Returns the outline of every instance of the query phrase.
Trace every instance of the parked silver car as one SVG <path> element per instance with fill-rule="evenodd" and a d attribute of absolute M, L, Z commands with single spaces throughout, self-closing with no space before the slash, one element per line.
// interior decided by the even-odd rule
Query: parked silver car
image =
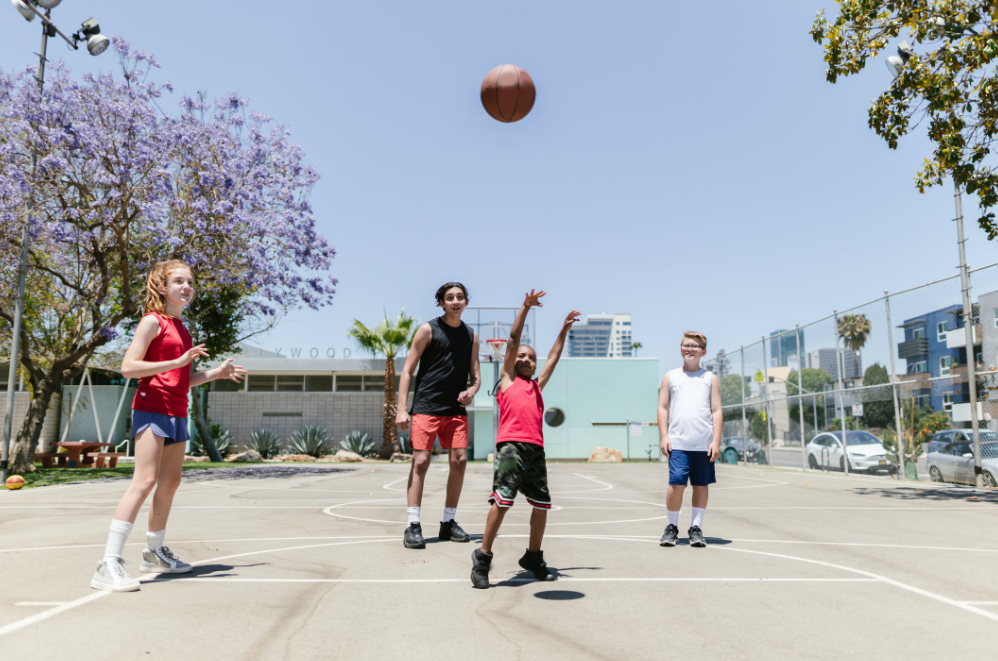
<path fill-rule="evenodd" d="M 973 447 L 971 441 L 960 439 L 949 444 L 941 451 L 927 453 L 927 463 L 930 476 L 933 482 L 948 482 L 968 484 L 975 484 Z M 983 441 L 981 445 L 981 461 L 983 482 L 986 486 L 995 487 L 998 483 L 995 478 L 998 474 L 998 441 Z"/>

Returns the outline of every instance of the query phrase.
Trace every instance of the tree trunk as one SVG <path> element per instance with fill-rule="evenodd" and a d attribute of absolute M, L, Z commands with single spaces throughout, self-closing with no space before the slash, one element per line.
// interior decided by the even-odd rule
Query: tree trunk
<path fill-rule="evenodd" d="M 36 387 L 25 418 L 11 451 L 10 459 L 11 463 L 10 472 L 15 474 L 31 473 L 37 470 L 34 464 L 34 455 L 52 396 L 61 386 L 63 382 L 50 373 Z"/>
<path fill-rule="evenodd" d="M 384 391 L 383 424 L 383 442 L 379 452 L 379 457 L 383 459 L 389 459 L 393 453 L 397 451 L 398 430 L 395 423 L 397 412 L 397 403 L 395 387 L 394 357 L 386 356 Z"/>
<path fill-rule="evenodd" d="M 214 443 L 210 428 L 207 422 L 204 408 L 201 406 L 200 393 L 200 386 L 191 389 L 191 401 L 192 401 L 190 414 L 193 420 L 198 437 L 211 461 L 216 462 L 223 462 L 224 459 L 219 452 Z"/>

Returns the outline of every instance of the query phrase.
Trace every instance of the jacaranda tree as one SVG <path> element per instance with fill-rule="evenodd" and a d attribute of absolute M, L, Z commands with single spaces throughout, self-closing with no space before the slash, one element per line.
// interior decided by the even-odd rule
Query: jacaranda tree
<path fill-rule="evenodd" d="M 153 262 L 176 257 L 191 264 L 197 281 L 200 317 L 186 320 L 196 342 L 214 334 L 213 350 L 222 354 L 240 335 L 225 325 L 237 321 L 244 335 L 268 326 L 284 311 L 301 306 L 316 308 L 331 303 L 336 282 L 327 272 L 335 252 L 317 232 L 308 196 L 319 177 L 283 126 L 272 126 L 269 116 L 247 112 L 247 101 L 234 95 L 210 103 L 203 95 L 181 97 L 178 113 L 162 112 L 172 86 L 147 82 L 148 71 L 159 67 L 154 58 L 115 38 L 122 74 L 88 75 L 77 81 L 61 63 L 52 66 L 41 95 L 31 67 L 19 74 L 0 74 L 0 340 L 10 341 L 22 224 L 32 201 L 27 292 L 21 342 L 21 368 L 34 395 L 11 456 L 14 472 L 33 471 L 32 457 L 52 395 L 142 314 L 145 276 Z M 38 154 L 38 172 L 31 178 L 31 153 Z"/>

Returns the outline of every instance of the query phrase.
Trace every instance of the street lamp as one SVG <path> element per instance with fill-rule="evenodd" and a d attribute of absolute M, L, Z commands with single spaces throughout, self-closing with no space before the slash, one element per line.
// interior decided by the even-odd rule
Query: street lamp
<path fill-rule="evenodd" d="M 974 324 L 970 294 L 969 268 L 966 262 L 961 193 L 959 184 L 954 177 L 954 196 L 956 216 L 954 220 L 957 226 L 957 238 L 959 253 L 964 325 L 967 360 L 967 375 L 970 400 L 970 409 L 973 445 L 975 481 L 977 487 L 983 487 L 978 412 L 977 414 L 976 359 L 974 349 L 973 330 Z M 896 78 L 914 52 L 908 42 L 902 42 L 897 49 L 898 57 L 889 57 L 886 64 Z M 933 23 L 941 28 L 946 23 L 937 17 Z"/>
<path fill-rule="evenodd" d="M 12 0 L 13 7 L 30 23 L 37 15 L 42 21 L 42 41 L 39 56 L 38 85 L 40 95 L 43 89 L 48 37 L 61 36 L 75 50 L 79 50 L 79 41 L 86 41 L 88 50 L 94 57 L 105 51 L 109 43 L 108 38 L 101 34 L 98 23 L 92 18 L 84 22 L 79 31 L 68 37 L 51 21 L 51 10 L 60 4 L 61 0 Z M 14 387 L 20 352 L 20 344 L 28 254 L 30 218 L 33 207 L 33 198 L 30 194 L 26 206 L 25 218 L 21 240 L 21 251 L 18 275 L 18 290 L 15 306 L 7 387 L 7 397 L 2 450 L 0 457 L 0 482 L 5 482 L 7 478 L 14 403 Z M 35 178 L 37 167 L 37 154 L 32 153 L 31 181 Z"/>

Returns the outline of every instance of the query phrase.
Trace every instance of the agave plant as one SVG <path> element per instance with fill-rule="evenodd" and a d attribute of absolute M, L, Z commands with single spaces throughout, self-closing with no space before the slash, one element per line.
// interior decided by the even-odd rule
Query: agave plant
<path fill-rule="evenodd" d="M 398 434 L 398 441 L 399 451 L 404 454 L 408 454 L 411 453 L 411 436 L 409 431 L 400 431 Z"/>
<path fill-rule="evenodd" d="M 360 432 L 359 430 L 354 430 L 343 439 L 340 443 L 340 448 L 357 454 L 361 456 L 370 456 L 375 454 L 375 441 L 369 438 L 368 434 Z"/>
<path fill-rule="evenodd" d="M 219 453 L 224 457 L 232 450 L 232 438 L 230 432 L 226 431 L 214 436 L 214 443 Z M 199 437 L 195 435 L 191 437 L 190 452 L 190 456 L 206 456 L 207 452 Z"/>
<path fill-rule="evenodd" d="M 331 445 L 329 435 L 326 429 L 315 426 L 305 426 L 290 437 L 288 447 L 288 451 L 294 454 L 303 454 L 312 456 L 318 458 L 331 452 Z"/>
<path fill-rule="evenodd" d="M 282 453 L 283 449 L 281 445 L 279 435 L 274 431 L 267 429 L 259 429 L 250 434 L 249 440 L 246 444 L 246 449 L 258 452 L 262 458 L 267 459 L 273 458 Z"/>

